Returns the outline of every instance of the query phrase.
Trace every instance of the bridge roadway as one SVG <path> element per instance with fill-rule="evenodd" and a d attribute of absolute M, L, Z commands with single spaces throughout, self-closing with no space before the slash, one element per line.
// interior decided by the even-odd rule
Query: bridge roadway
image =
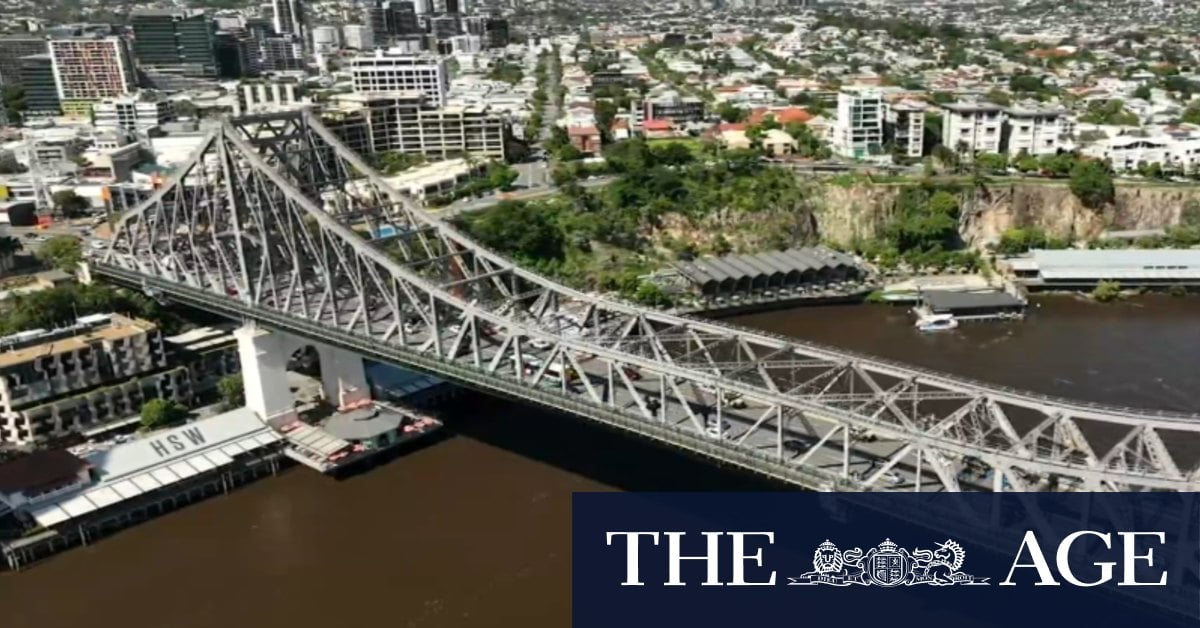
<path fill-rule="evenodd" d="M 562 287 L 491 252 L 389 188 L 375 172 L 310 115 L 280 121 L 273 140 L 262 118 L 225 123 L 160 193 L 120 219 L 110 250 L 90 267 L 91 273 L 179 302 L 352 350 L 366 357 L 419 369 L 468 385 L 576 414 L 792 483 L 818 490 L 1190 490 L 1196 488 L 1200 425 L 1194 417 L 1096 406 L 999 388 L 733 326 L 646 310 Z M 406 234 L 389 254 L 360 238 L 342 221 L 382 215 Z M 571 382 L 552 379 L 551 362 L 582 375 Z"/>

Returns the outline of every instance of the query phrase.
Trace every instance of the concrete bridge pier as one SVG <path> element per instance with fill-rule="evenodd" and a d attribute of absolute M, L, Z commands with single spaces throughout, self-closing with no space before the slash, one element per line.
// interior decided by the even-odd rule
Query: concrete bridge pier
<path fill-rule="evenodd" d="M 371 399 L 371 392 L 362 358 L 357 354 L 341 349 L 325 345 L 316 345 L 320 362 L 322 386 L 326 401 L 338 407 L 351 406 Z"/>
<path fill-rule="evenodd" d="M 250 321 L 235 331 L 242 370 L 246 406 L 257 414 L 263 421 L 278 425 L 297 418 L 294 399 L 287 380 L 287 364 L 290 354 L 287 348 L 290 341 L 285 335 L 268 331 Z"/>

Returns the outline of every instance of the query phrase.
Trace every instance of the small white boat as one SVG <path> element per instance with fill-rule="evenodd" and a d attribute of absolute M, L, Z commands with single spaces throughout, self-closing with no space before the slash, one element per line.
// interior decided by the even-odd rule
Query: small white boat
<path fill-rule="evenodd" d="M 916 326 L 920 331 L 927 332 L 952 330 L 958 327 L 958 321 L 950 314 L 938 314 L 924 317 L 917 320 Z"/>

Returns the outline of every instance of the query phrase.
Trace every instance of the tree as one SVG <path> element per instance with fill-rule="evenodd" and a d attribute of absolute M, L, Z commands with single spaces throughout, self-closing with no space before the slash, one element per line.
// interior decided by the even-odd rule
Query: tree
<path fill-rule="evenodd" d="M 0 93 L 0 100 L 8 119 L 11 124 L 20 124 L 22 121 L 22 113 L 26 108 L 25 91 L 22 86 L 5 86 Z"/>
<path fill-rule="evenodd" d="M 140 414 L 141 418 L 140 422 L 142 429 L 147 430 L 157 429 L 183 421 L 187 416 L 188 412 L 187 408 L 173 400 L 157 398 L 149 400 L 142 406 Z"/>
<path fill-rule="evenodd" d="M 1098 209 L 1112 202 L 1115 197 L 1115 189 L 1111 175 L 1102 163 L 1095 161 L 1079 161 L 1071 170 L 1069 186 L 1071 190 L 1085 206 L 1094 209 Z"/>
<path fill-rule="evenodd" d="M 717 113 L 725 122 L 732 123 L 741 122 L 745 120 L 748 114 L 746 110 L 735 105 L 727 101 L 720 103 L 717 109 Z"/>
<path fill-rule="evenodd" d="M 1141 85 L 1133 91 L 1133 96 L 1138 99 L 1147 100 L 1151 99 L 1152 95 L 1152 89 L 1147 85 Z"/>
<path fill-rule="evenodd" d="M 70 272 L 74 272 L 78 264 L 83 259 L 81 241 L 73 236 L 55 236 L 45 243 L 35 252 L 35 257 L 45 264 Z"/>
<path fill-rule="evenodd" d="M 555 224 L 548 205 L 505 201 L 486 213 L 473 218 L 470 224 L 471 232 L 485 244 L 497 249 L 510 252 L 516 257 L 528 260 L 562 260 L 564 256 L 564 239 L 562 230 Z"/>
<path fill-rule="evenodd" d="M 493 189 L 498 189 L 502 191 L 508 191 L 512 189 L 519 176 L 515 169 L 505 164 L 496 162 L 489 165 L 487 170 L 488 186 Z"/>
<path fill-rule="evenodd" d="M 1005 91 L 999 88 L 993 88 L 987 93 L 985 97 L 987 101 L 1003 106 L 1010 106 L 1012 102 L 1011 96 Z"/>
<path fill-rule="evenodd" d="M 76 217 L 84 213 L 91 208 L 91 204 L 87 199 L 80 196 L 73 190 L 61 190 L 52 193 L 52 202 L 58 214 L 69 218 Z"/>
<path fill-rule="evenodd" d="M 1121 298 L 1121 287 L 1119 283 L 1114 281 L 1100 281 L 1092 292 L 1092 296 L 1096 301 L 1103 302 L 1109 302 L 1117 300 Z"/>
<path fill-rule="evenodd" d="M 1008 166 L 1008 159 L 1005 155 L 993 153 L 983 153 L 976 156 L 974 163 L 980 170 L 995 172 L 1003 172 Z"/>
<path fill-rule="evenodd" d="M 224 403 L 228 407 L 239 407 L 245 404 L 244 391 L 244 382 L 242 374 L 233 374 L 222 377 L 217 383 L 217 389 Z"/>

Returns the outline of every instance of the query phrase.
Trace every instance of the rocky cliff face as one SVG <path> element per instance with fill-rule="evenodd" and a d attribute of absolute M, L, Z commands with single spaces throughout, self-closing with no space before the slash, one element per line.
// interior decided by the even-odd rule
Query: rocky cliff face
<path fill-rule="evenodd" d="M 962 210 L 961 230 L 964 241 L 976 247 L 996 241 L 1006 229 L 1036 227 L 1052 236 L 1074 240 L 1092 239 L 1107 230 L 1152 229 L 1177 225 L 1185 205 L 1200 203 L 1200 186 L 1117 186 L 1115 204 L 1098 211 L 1084 207 L 1065 183 L 1050 183 L 993 185 L 982 188 L 968 188 L 959 193 Z M 875 237 L 890 218 L 903 184 L 861 184 L 847 186 L 829 184 L 819 188 L 815 214 L 818 230 L 823 240 L 844 244 L 854 239 Z"/>

